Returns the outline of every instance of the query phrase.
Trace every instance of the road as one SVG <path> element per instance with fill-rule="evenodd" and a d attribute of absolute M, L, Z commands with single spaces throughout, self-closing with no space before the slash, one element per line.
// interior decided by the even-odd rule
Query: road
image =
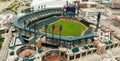
<path fill-rule="evenodd" d="M 12 28 L 10 26 L 10 29 L 8 33 L 7 32 L 6 37 L 3 43 L 0 53 L 0 61 L 6 61 L 6 60 L 8 53 L 9 49 L 8 51 L 9 47 L 9 44 L 11 40 L 12 36 L 12 31 L 11 33 Z"/>
<path fill-rule="evenodd" d="M 12 1 L 8 2 L 8 4 L 4 4 L 0 6 L 0 11 L 3 9 L 7 8 L 10 4 L 11 4 L 16 0 L 10 0 Z M 1 1 L 0 3 L 2 3 Z"/>

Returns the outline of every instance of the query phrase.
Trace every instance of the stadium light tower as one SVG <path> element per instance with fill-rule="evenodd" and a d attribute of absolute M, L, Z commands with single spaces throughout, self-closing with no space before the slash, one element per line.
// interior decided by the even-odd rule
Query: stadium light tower
<path fill-rule="evenodd" d="M 95 32 L 95 36 L 98 36 L 97 31 L 98 33 L 99 24 L 101 16 L 101 12 L 98 12 L 97 18 L 97 22 Z"/>
<path fill-rule="evenodd" d="M 31 38 L 31 30 L 30 25 L 28 25 L 29 30 L 30 32 L 29 33 Z M 30 21 L 29 21 L 29 24 L 33 23 Z"/>
<path fill-rule="evenodd" d="M 68 6 L 68 1 L 66 1 L 66 5 Z"/>
<path fill-rule="evenodd" d="M 25 35 L 26 37 L 26 30 L 25 26 L 26 24 L 26 20 L 24 20 L 24 25 Z"/>
<path fill-rule="evenodd" d="M 55 25 L 53 23 L 52 28 L 52 40 L 54 40 L 54 33 Z"/>
<path fill-rule="evenodd" d="M 62 26 L 61 24 L 59 28 L 61 29 L 59 29 L 60 31 L 59 37 L 60 43 L 61 41 L 61 36 Z"/>
<path fill-rule="evenodd" d="M 37 34 L 36 29 L 36 22 L 34 25 L 34 31 L 35 33 L 34 34 L 36 39 L 36 32 Z"/>
<path fill-rule="evenodd" d="M 31 29 L 32 28 L 28 27 L 30 32 L 29 33 L 30 36 L 28 37 L 31 37 Z"/>
<path fill-rule="evenodd" d="M 48 25 L 45 25 L 45 32 L 46 42 L 47 44 L 47 31 Z"/>
<path fill-rule="evenodd" d="M 101 16 L 101 12 L 98 12 L 97 19 L 96 31 L 97 33 L 99 26 L 99 24 Z"/>

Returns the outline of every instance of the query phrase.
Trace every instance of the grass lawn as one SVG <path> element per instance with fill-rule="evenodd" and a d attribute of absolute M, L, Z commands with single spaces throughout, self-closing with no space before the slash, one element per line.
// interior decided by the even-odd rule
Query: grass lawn
<path fill-rule="evenodd" d="M 61 35 L 64 36 L 80 36 L 83 32 L 83 30 L 84 32 L 86 28 L 83 24 L 71 21 L 67 20 L 63 21 L 65 20 L 60 20 L 62 21 L 59 21 L 52 24 L 55 24 L 56 28 L 55 26 L 54 33 L 55 35 L 59 35 L 60 31 L 59 33 L 59 26 L 62 25 L 62 30 Z M 52 32 L 52 25 L 51 23 L 48 27 L 47 32 L 51 34 Z"/>

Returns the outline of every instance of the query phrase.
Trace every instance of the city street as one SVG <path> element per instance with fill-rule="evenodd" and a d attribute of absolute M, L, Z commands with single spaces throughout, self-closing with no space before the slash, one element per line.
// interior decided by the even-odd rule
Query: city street
<path fill-rule="evenodd" d="M 12 31 L 11 33 L 12 28 L 11 27 L 9 31 L 6 35 L 6 37 L 3 43 L 0 53 L 0 61 L 6 61 L 6 59 L 8 54 L 9 44 L 11 40 L 12 36 Z"/>

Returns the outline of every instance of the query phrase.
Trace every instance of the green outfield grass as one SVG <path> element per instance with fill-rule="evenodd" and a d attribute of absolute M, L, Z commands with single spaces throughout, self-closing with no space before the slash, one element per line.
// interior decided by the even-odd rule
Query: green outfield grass
<path fill-rule="evenodd" d="M 59 21 L 52 24 L 55 24 L 56 28 L 55 26 L 54 33 L 55 35 L 59 35 L 60 31 L 59 33 L 59 27 L 58 26 L 62 25 L 62 30 L 61 35 L 64 36 L 80 36 L 83 32 L 84 30 L 85 32 L 86 27 L 82 24 L 80 23 L 67 20 L 63 21 L 65 20 L 60 20 L 62 21 Z M 51 34 L 52 32 L 51 33 L 52 29 L 52 25 L 51 23 L 48 27 L 47 32 Z"/>

